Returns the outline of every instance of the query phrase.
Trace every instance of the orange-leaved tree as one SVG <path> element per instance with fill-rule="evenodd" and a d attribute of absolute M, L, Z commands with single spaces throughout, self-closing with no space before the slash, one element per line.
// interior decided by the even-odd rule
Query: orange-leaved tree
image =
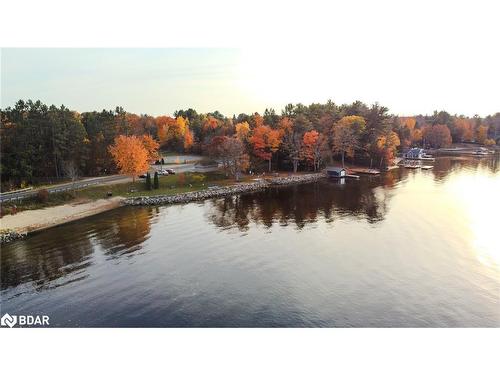
<path fill-rule="evenodd" d="M 361 133 L 363 132 L 366 126 L 366 122 L 364 118 L 360 116 L 356 116 L 345 116 L 333 125 L 333 151 L 341 154 L 342 160 L 342 165 L 344 168 L 344 161 L 346 153 L 349 157 L 353 157 L 355 150 L 360 147 L 359 141 Z"/>
<path fill-rule="evenodd" d="M 313 165 L 314 172 L 315 171 L 319 170 L 323 155 L 328 147 L 327 140 L 324 135 L 319 133 L 315 130 L 310 130 L 312 131 L 305 132 L 303 138 L 303 154 L 305 158 L 308 163 Z"/>
<path fill-rule="evenodd" d="M 467 141 L 472 141 L 474 137 L 474 126 L 473 122 L 469 119 L 465 118 L 459 118 L 454 121 L 454 128 L 455 132 L 453 136 L 457 142 L 458 141 L 462 142 Z"/>
<path fill-rule="evenodd" d="M 158 159 L 159 155 L 158 151 L 159 147 L 159 143 L 154 140 L 150 135 L 143 135 L 142 138 L 143 145 L 147 152 L 148 156 L 148 162 L 150 163 Z"/>
<path fill-rule="evenodd" d="M 451 133 L 447 125 L 441 124 L 436 125 L 427 125 L 422 128 L 422 133 L 426 143 L 430 144 L 431 147 L 436 148 L 446 147 L 451 145 L 452 141 Z"/>
<path fill-rule="evenodd" d="M 484 125 L 481 125 L 477 128 L 476 133 L 476 142 L 481 144 L 485 144 L 486 140 L 488 139 L 487 136 L 488 127 Z"/>
<path fill-rule="evenodd" d="M 252 118 L 254 125 L 253 127 L 255 128 L 266 125 L 264 123 L 264 119 L 260 114 L 256 113 L 252 116 Z"/>
<path fill-rule="evenodd" d="M 378 137 L 376 142 L 376 146 L 380 155 L 380 169 L 384 164 L 388 166 L 392 164 L 395 156 L 396 149 L 400 144 L 400 140 L 398 136 L 394 131 L 388 129 Z"/>
<path fill-rule="evenodd" d="M 411 143 L 413 144 L 417 144 L 421 142 L 422 138 L 422 130 L 417 128 L 416 128 L 411 131 Z"/>
<path fill-rule="evenodd" d="M 135 175 L 146 172 L 148 169 L 148 153 L 141 139 L 135 136 L 127 136 L 121 135 L 114 139 L 114 144 L 109 147 L 109 151 L 113 158 L 121 174 L 130 175 L 135 183 Z"/>
<path fill-rule="evenodd" d="M 272 129 L 266 125 L 262 125 L 255 128 L 252 136 L 250 139 L 250 143 L 252 144 L 254 153 L 257 157 L 268 161 L 269 171 L 271 171 L 271 164 L 272 156 L 279 148 L 281 141 L 280 131 Z"/>
<path fill-rule="evenodd" d="M 204 132 L 206 133 L 212 131 L 213 131 L 219 127 L 219 125 L 220 125 L 218 120 L 212 116 L 209 115 L 204 118 L 202 127 Z"/>
<path fill-rule="evenodd" d="M 404 147 L 408 147 L 412 145 L 417 144 L 422 140 L 422 131 L 418 128 L 416 128 L 416 119 L 413 117 L 401 117 L 402 125 L 402 129 L 401 136 L 400 140 Z"/>
<path fill-rule="evenodd" d="M 183 146 L 185 151 L 189 150 L 193 145 L 194 141 L 194 139 L 192 131 L 188 128 L 186 128 L 186 130 L 184 134 L 184 142 Z"/>
<path fill-rule="evenodd" d="M 250 132 L 250 127 L 248 123 L 249 122 L 240 122 L 242 123 L 237 123 L 235 126 L 235 133 L 237 138 L 242 142 L 248 139 Z"/>
<path fill-rule="evenodd" d="M 155 122 L 157 127 L 157 133 L 160 140 L 162 144 L 168 141 L 169 129 L 175 122 L 176 120 L 173 118 L 169 116 L 159 116 L 155 118 Z"/>
<path fill-rule="evenodd" d="M 169 130 L 167 136 L 168 139 L 172 139 L 181 140 L 183 137 L 185 133 L 188 128 L 188 120 L 181 116 L 178 116 L 175 120 L 175 121 L 169 128 Z"/>
<path fill-rule="evenodd" d="M 178 115 L 175 119 L 169 116 L 160 116 L 156 117 L 155 121 L 157 128 L 157 133 L 162 147 L 167 147 L 180 150 L 182 149 L 185 143 L 185 135 L 189 130 L 189 123 L 188 119 Z"/>

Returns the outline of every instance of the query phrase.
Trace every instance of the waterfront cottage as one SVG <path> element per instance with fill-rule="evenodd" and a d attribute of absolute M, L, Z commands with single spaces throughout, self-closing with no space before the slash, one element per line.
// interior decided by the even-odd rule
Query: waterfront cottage
<path fill-rule="evenodd" d="M 422 148 L 412 148 L 405 154 L 405 158 L 408 159 L 423 159 L 425 155 L 424 149 Z"/>
<path fill-rule="evenodd" d="M 339 178 L 346 177 L 347 175 L 347 171 L 345 168 L 339 167 L 327 167 L 326 170 L 328 177 Z"/>

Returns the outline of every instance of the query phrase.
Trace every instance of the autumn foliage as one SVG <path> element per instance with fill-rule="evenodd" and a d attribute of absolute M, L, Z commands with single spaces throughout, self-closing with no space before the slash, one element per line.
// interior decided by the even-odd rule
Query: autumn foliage
<path fill-rule="evenodd" d="M 440 124 L 435 125 L 428 125 L 424 126 L 423 131 L 422 129 L 424 141 L 434 148 L 446 147 L 451 145 L 452 141 L 451 133 L 449 129 L 446 125 Z"/>
<path fill-rule="evenodd" d="M 114 144 L 109 147 L 109 151 L 113 158 L 121 174 L 130 175 L 135 182 L 135 176 L 147 171 L 149 166 L 148 161 L 149 155 L 147 150 L 144 145 L 143 140 L 135 136 L 127 136 L 121 135 L 116 138 Z"/>
<path fill-rule="evenodd" d="M 281 143 L 280 132 L 277 130 L 272 129 L 268 126 L 264 125 L 260 125 L 254 129 L 252 137 L 250 139 L 250 143 L 252 144 L 254 153 L 257 157 L 269 162 L 269 171 L 271 171 L 271 162 L 272 156 L 278 149 Z"/>
<path fill-rule="evenodd" d="M 377 150 L 380 156 L 380 166 L 384 165 L 391 165 L 395 156 L 396 150 L 399 145 L 400 147 L 400 140 L 398 136 L 394 131 L 388 130 L 386 133 L 379 136 L 376 143 Z"/>
<path fill-rule="evenodd" d="M 280 113 L 269 107 L 260 113 L 243 113 L 226 116 L 216 110 L 209 113 L 199 113 L 191 108 L 178 110 L 169 115 L 153 116 L 125 112 L 124 108 L 79 113 L 64 107 L 47 106 L 39 101 L 21 101 L 0 111 L 1 129 L 1 184 L 8 189 L 44 181 L 52 177 L 70 177 L 66 164 L 71 164 L 75 173 L 86 177 L 120 172 L 134 176 L 147 170 L 148 164 L 159 158 L 158 150 L 202 154 L 211 157 L 218 150 L 212 158 L 224 163 L 227 173 L 235 176 L 247 168 L 256 171 L 277 169 L 296 172 L 300 170 L 318 170 L 336 160 L 355 164 L 384 166 L 392 162 L 396 153 L 412 147 L 436 148 L 449 146 L 453 142 L 468 142 L 493 146 L 500 141 L 500 113 L 482 117 L 471 117 L 452 115 L 444 111 L 436 111 L 432 114 L 402 117 L 389 114 L 389 109 L 378 104 L 368 105 L 359 101 L 339 105 L 331 101 L 307 105 L 299 104 L 287 104 Z"/>
<path fill-rule="evenodd" d="M 142 142 L 145 149 L 147 153 L 147 159 L 149 163 L 150 163 L 158 159 L 159 155 L 158 151 L 159 147 L 159 143 L 153 139 L 150 135 L 143 135 L 142 138 Z"/>
<path fill-rule="evenodd" d="M 333 151 L 340 154 L 342 159 L 342 165 L 344 165 L 345 156 L 353 157 L 356 150 L 360 148 L 360 134 L 364 131 L 366 124 L 364 117 L 351 115 L 352 116 L 346 116 L 340 119 L 333 127 Z"/>
<path fill-rule="evenodd" d="M 189 151 L 193 145 L 194 141 L 192 130 L 186 129 L 184 136 L 184 140 L 183 144 L 184 148 L 185 151 Z"/>
<path fill-rule="evenodd" d="M 250 134 L 250 127 L 247 121 L 241 123 L 237 123 L 235 127 L 235 133 L 237 137 L 240 141 L 244 141 L 248 139 Z"/>
<path fill-rule="evenodd" d="M 327 140 L 324 135 L 319 133 L 315 130 L 310 130 L 312 131 L 305 132 L 303 138 L 303 154 L 305 159 L 308 164 L 312 166 L 314 171 L 319 170 L 323 155 L 328 147 Z"/>

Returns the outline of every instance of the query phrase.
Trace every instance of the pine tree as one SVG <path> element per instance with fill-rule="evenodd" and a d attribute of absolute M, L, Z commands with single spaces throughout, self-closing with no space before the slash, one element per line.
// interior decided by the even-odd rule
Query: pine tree
<path fill-rule="evenodd" d="M 154 189 L 159 189 L 159 181 L 158 172 L 155 171 L 154 176 Z"/>
<path fill-rule="evenodd" d="M 146 176 L 146 189 L 148 190 L 152 190 L 151 176 L 149 172 L 148 172 Z"/>

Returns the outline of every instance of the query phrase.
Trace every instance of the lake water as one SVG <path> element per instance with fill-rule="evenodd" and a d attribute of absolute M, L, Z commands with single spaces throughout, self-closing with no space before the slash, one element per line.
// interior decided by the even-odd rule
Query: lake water
<path fill-rule="evenodd" d="M 51 326 L 88 327 L 489 327 L 500 327 L 500 243 L 499 239 L 500 177 L 498 157 L 482 159 L 441 157 L 437 160 L 433 170 L 425 171 L 400 168 L 377 177 L 363 177 L 358 181 L 349 180 L 344 184 L 328 181 L 182 205 L 140 208 L 126 207 L 45 231 L 1 247 L 1 312 L 20 315 L 49 314 Z"/>

